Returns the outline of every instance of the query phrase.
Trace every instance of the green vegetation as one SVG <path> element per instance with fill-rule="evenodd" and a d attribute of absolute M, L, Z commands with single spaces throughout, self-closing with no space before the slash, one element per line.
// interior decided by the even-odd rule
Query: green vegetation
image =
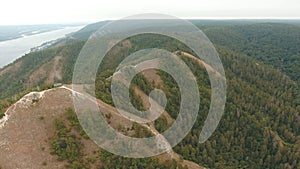
<path fill-rule="evenodd" d="M 179 88 L 177 84 L 173 78 L 170 75 L 163 71 L 158 71 L 158 73 L 163 81 L 164 83 L 164 87 L 162 87 L 162 89 L 166 95 L 168 103 L 166 106 L 166 110 L 170 115 L 173 119 L 176 119 L 179 111 L 180 109 L 180 93 Z"/>
<path fill-rule="evenodd" d="M 65 115 L 67 119 L 67 123 L 59 119 L 55 119 L 55 123 L 56 131 L 55 135 L 51 143 L 51 154 L 58 156 L 58 160 L 62 160 L 62 161 L 66 160 L 69 164 L 65 167 L 75 169 L 80 168 L 84 169 L 85 168 L 90 168 L 90 165 L 87 159 L 83 158 L 83 144 L 81 141 L 81 137 L 88 139 L 87 135 L 84 132 L 79 124 L 78 119 L 77 121 L 76 115 L 72 109 L 67 109 Z M 75 133 L 79 133 L 79 137 L 77 134 Z"/>
<path fill-rule="evenodd" d="M 0 86 L 1 91 L 0 95 L 0 99 L 6 98 L 14 95 L 18 93 L 22 92 L 27 89 L 25 85 L 26 81 L 30 80 L 28 78 L 30 74 L 40 66 L 45 63 L 50 61 L 54 56 L 56 56 L 59 51 L 59 49 L 56 50 L 52 49 L 47 49 L 49 50 L 38 51 L 40 52 L 35 52 L 27 54 L 23 57 L 15 61 L 15 63 L 22 61 L 21 65 L 20 66 L 16 72 L 8 72 L 3 74 L 0 78 L 1 83 Z M 40 82 L 35 86 L 44 85 L 42 84 L 44 83 Z"/>
<path fill-rule="evenodd" d="M 74 111 L 70 108 L 68 110 L 67 108 L 66 115 L 69 122 L 69 126 L 77 131 L 83 138 L 87 139 L 89 138 L 83 129 L 78 120 L 77 116 Z"/>
<path fill-rule="evenodd" d="M 6 115 L 4 113 L 0 113 L 0 119 L 4 117 Z"/>
<path fill-rule="evenodd" d="M 240 52 L 258 60 L 259 61 L 272 66 L 275 68 L 280 70 L 291 78 L 299 83 L 300 81 L 300 50 L 297 44 L 300 44 L 300 29 L 299 25 L 286 24 L 280 23 L 258 23 L 254 24 L 238 25 L 234 25 L 220 26 L 210 27 L 204 30 L 204 31 L 213 43 L 224 46 L 227 48 Z"/>
<path fill-rule="evenodd" d="M 55 124 L 57 132 L 57 136 L 58 138 L 53 141 L 52 144 L 52 153 L 57 154 L 60 160 L 65 160 L 65 159 L 71 162 L 73 161 L 81 155 L 81 151 L 80 151 L 82 146 L 79 141 L 78 142 L 75 135 L 66 135 L 71 132 L 70 131 L 63 122 L 57 119 L 55 120 Z"/>
<path fill-rule="evenodd" d="M 199 113 L 195 124 L 190 132 L 174 150 L 184 158 L 205 167 L 216 168 L 299 168 L 300 164 L 299 150 L 300 146 L 300 122 L 299 118 L 300 106 L 300 68 L 300 52 L 298 47 L 300 36 L 299 27 L 294 25 L 266 23 L 260 24 L 259 23 L 219 24 L 201 25 L 205 32 L 215 45 L 223 63 L 227 80 L 227 100 L 224 115 L 217 129 L 209 140 L 202 144 L 198 144 L 198 138 L 210 107 L 210 83 L 205 69 L 192 60 L 181 56 L 182 60 L 188 65 L 197 79 L 200 95 L 200 104 Z M 99 168 L 173 168 L 180 165 L 173 161 L 161 164 L 155 158 L 137 159 L 123 158 L 100 150 L 97 159 L 89 160 L 84 156 L 82 138 L 88 139 L 81 127 L 72 109 L 66 111 L 66 121 L 60 119 L 55 120 L 56 132 L 51 145 L 53 154 L 57 155 L 59 159 L 68 161 L 69 168 L 88 168 L 92 165 L 92 161 L 98 160 Z M 0 113 L 19 98 L 29 91 L 26 85 L 29 75 L 42 65 L 48 62 L 57 55 L 63 56 L 63 83 L 70 83 L 72 78 L 72 71 L 78 54 L 84 42 L 80 41 L 70 43 L 63 46 L 29 54 L 19 59 L 22 64 L 17 71 L 9 71 L 0 76 L 1 83 L 0 88 Z M 186 46 L 175 40 L 160 35 L 146 34 L 132 37 L 118 44 L 106 55 L 98 72 L 96 82 L 96 97 L 113 106 L 110 92 L 111 76 L 120 62 L 128 55 L 141 49 L 150 48 L 162 48 L 172 52 L 180 50 L 192 53 Z M 166 110 L 173 119 L 177 118 L 180 102 L 180 93 L 177 85 L 172 77 L 163 71 L 157 71 L 163 82 L 159 88 L 165 92 L 167 99 L 167 105 Z M 130 92 L 131 101 L 136 108 L 143 110 L 143 105 L 141 99 L 134 89 L 139 89 L 148 95 L 156 86 L 145 78 L 142 74 L 138 74 L 131 83 Z M 169 126 L 165 117 L 161 116 L 154 123 L 157 130 L 161 132 L 166 130 Z M 147 137 L 151 135 L 147 130 L 135 124 L 133 128 L 136 132 L 134 137 Z M 94 30 L 89 28 L 82 34 L 76 34 L 83 39 Z M 46 82 L 42 80 L 33 86 L 42 86 Z"/>
<path fill-rule="evenodd" d="M 154 136 L 151 132 L 152 131 L 150 131 L 146 128 L 141 126 L 137 123 L 133 123 L 132 129 L 134 132 L 134 133 L 133 137 L 142 138 L 144 138 Z"/>
<path fill-rule="evenodd" d="M 130 168 L 135 169 L 135 168 L 172 169 L 184 169 L 184 167 L 175 161 L 167 161 L 162 164 L 158 159 L 154 158 L 133 159 L 129 158 L 121 157 L 99 149 L 94 151 L 95 157 L 86 156 L 83 152 L 84 144 L 82 143 L 82 139 L 89 139 L 86 135 L 80 126 L 77 118 L 75 112 L 71 109 L 67 109 L 65 113 L 65 117 L 67 121 L 60 119 L 55 119 L 54 124 L 55 122 L 56 131 L 55 135 L 52 139 L 51 146 L 51 153 L 57 156 L 59 160 L 68 162 L 65 168 L 78 169 L 86 169 L 91 168 L 91 165 L 96 165 L 97 168 L 109 169 L 114 168 Z M 151 136 L 151 133 L 137 124 L 136 122 L 132 128 L 136 131 L 134 137 L 147 137 Z M 45 161 L 41 165 L 48 165 Z"/>
<path fill-rule="evenodd" d="M 163 116 L 161 116 L 155 120 L 154 123 L 155 127 L 157 130 L 158 131 L 161 133 L 168 129 L 169 126 L 168 126 L 166 118 Z"/>
<path fill-rule="evenodd" d="M 183 59 L 197 77 L 199 87 L 201 103 L 198 118 L 192 130 L 180 144 L 175 147 L 175 151 L 183 156 L 183 158 L 211 168 L 280 168 L 289 167 L 294 168 L 299 165 L 300 160 L 296 151 L 299 147 L 299 134 L 300 122 L 296 120 L 299 115 L 299 86 L 288 77 L 278 71 L 240 53 L 234 52 L 223 47 L 216 47 L 219 53 L 225 68 L 228 88 L 227 103 L 224 116 L 217 130 L 211 138 L 203 144 L 198 144 L 198 137 L 209 109 L 210 99 L 210 84 L 205 69 L 193 61 L 182 56 Z M 166 94 L 168 101 L 166 110 L 174 120 L 177 116 L 180 101 L 179 90 L 175 82 L 170 75 L 162 71 L 157 71 L 165 84 L 161 88 Z M 143 77 L 136 77 L 132 84 L 138 87 L 147 94 L 155 87 Z M 139 35 L 140 41 L 132 40 L 132 48 L 137 49 L 142 48 L 142 44 L 148 44 L 147 38 L 152 40 L 146 34 L 144 39 Z M 155 125 L 159 131 L 163 131 L 167 128 L 166 119 L 161 117 L 155 121 Z M 110 97 L 109 89 L 106 89 L 105 96 Z M 141 47 L 134 47 L 135 43 Z M 104 90 L 102 87 L 98 90 Z M 100 91 L 97 95 L 101 95 Z"/>
<path fill-rule="evenodd" d="M 161 164 L 157 159 L 151 158 L 136 159 L 132 158 L 126 158 L 115 155 L 112 154 L 105 151 L 101 151 L 100 153 L 100 157 L 101 161 L 105 164 L 100 168 L 107 169 L 117 168 L 124 169 L 128 169 L 126 168 L 133 169 L 143 168 L 152 169 L 187 169 L 187 167 L 184 167 L 173 160 L 171 161 L 164 162 L 164 164 Z"/>
<path fill-rule="evenodd" d="M 299 93 L 299 87 L 292 81 L 278 71 L 271 69 L 264 65 L 256 66 L 256 61 L 247 57 L 228 50 L 224 48 L 217 48 L 223 62 L 226 72 L 228 89 L 226 109 L 224 115 L 218 128 L 210 139 L 203 144 L 197 143 L 197 137 L 199 133 L 208 109 L 209 103 L 209 95 L 204 94 L 206 90 L 202 91 L 201 101 L 203 106 L 200 109 L 198 119 L 192 130 L 180 144 L 175 147 L 175 151 L 182 155 L 186 159 L 190 160 L 211 168 L 281 168 L 290 167 L 294 168 L 299 165 L 300 159 L 295 151 L 299 145 L 299 121 L 295 120 L 299 114 L 299 107 L 292 103 L 300 97 L 294 93 Z M 280 147 L 282 141 L 290 144 Z M 197 72 L 193 68 L 192 71 Z M 270 134 L 273 132 L 277 134 Z"/>

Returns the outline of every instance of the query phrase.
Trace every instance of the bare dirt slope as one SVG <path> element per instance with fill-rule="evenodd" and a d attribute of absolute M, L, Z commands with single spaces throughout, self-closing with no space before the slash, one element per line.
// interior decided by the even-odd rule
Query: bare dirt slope
<path fill-rule="evenodd" d="M 59 161 L 55 155 L 51 155 L 50 148 L 51 142 L 56 130 L 54 124 L 55 118 L 66 120 L 64 115 L 67 109 L 73 107 L 72 92 L 64 87 L 47 90 L 42 92 L 33 92 L 28 94 L 9 108 L 6 112 L 6 116 L 0 122 L 0 168 L 3 169 L 40 169 L 45 168 L 49 169 L 60 168 L 65 168 L 66 162 Z M 93 150 L 99 150 L 99 148 L 92 140 L 82 140 L 84 147 L 83 149 L 85 156 L 91 156 Z"/>
<path fill-rule="evenodd" d="M 29 79 L 26 84 L 27 87 L 33 87 L 40 82 L 43 81 L 47 84 L 51 84 L 58 80 L 61 80 L 62 78 L 63 61 L 63 57 L 58 55 L 59 56 L 56 56 L 50 61 L 44 64 L 32 73 L 29 77 Z"/>
<path fill-rule="evenodd" d="M 58 162 L 55 156 L 50 155 L 49 140 L 53 135 L 55 129 L 53 121 L 55 117 L 58 117 L 64 113 L 66 109 L 72 106 L 71 94 L 72 93 L 64 89 L 54 89 L 43 92 L 37 93 L 31 93 L 27 95 L 8 109 L 7 114 L 8 118 L 3 127 L 0 128 L 0 133 L 1 137 L 0 144 L 0 168 L 6 169 L 19 168 L 37 169 L 46 168 L 64 168 L 64 162 Z M 38 101 L 34 103 L 31 101 L 38 98 Z"/>
<path fill-rule="evenodd" d="M 72 89 L 63 86 L 63 87 L 51 89 L 41 92 L 33 92 L 25 96 L 7 110 L 5 118 L 1 119 L 0 126 L 0 169 L 7 169 L 17 168 L 28 169 L 38 169 L 47 168 L 51 169 L 56 168 L 65 168 L 66 162 L 58 161 L 56 156 L 51 155 L 50 148 L 51 140 L 55 133 L 54 118 L 64 119 L 64 114 L 67 108 L 73 107 L 72 96 Z M 115 108 L 99 100 L 96 102 L 98 102 L 100 109 L 104 114 L 108 113 L 112 115 L 110 124 L 115 127 L 120 123 L 125 124 L 125 126 L 130 127 L 131 123 L 117 112 Z M 178 154 L 177 154 L 171 150 L 167 153 L 163 154 L 158 157 L 162 161 L 174 159 L 191 168 L 201 169 L 201 167 L 194 163 L 185 160 L 181 161 Z M 84 153 L 86 156 L 90 156 L 92 151 L 100 148 L 91 140 L 83 140 L 84 147 Z M 147 127 L 153 134 L 157 134 L 157 130 L 151 125 Z"/>
<path fill-rule="evenodd" d="M 19 69 L 22 64 L 22 61 L 19 61 L 15 63 L 8 66 L 7 66 L 1 70 L 0 71 L 0 76 L 10 71 L 15 72 Z"/>

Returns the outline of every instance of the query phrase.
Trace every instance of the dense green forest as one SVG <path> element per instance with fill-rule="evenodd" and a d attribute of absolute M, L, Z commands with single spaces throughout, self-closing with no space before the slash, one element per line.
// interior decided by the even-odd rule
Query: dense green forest
<path fill-rule="evenodd" d="M 299 128 L 300 124 L 299 117 L 300 104 L 299 86 L 288 77 L 276 70 L 240 53 L 234 52 L 223 47 L 216 47 L 219 53 L 225 68 L 227 79 L 228 91 L 226 109 L 222 120 L 218 129 L 210 139 L 205 144 L 198 144 L 198 136 L 208 111 L 210 102 L 210 93 L 209 82 L 205 70 L 191 60 L 182 58 L 197 76 L 201 98 L 201 103 L 198 119 L 192 130 L 180 144 L 175 147 L 175 151 L 182 155 L 184 159 L 186 159 L 196 162 L 201 165 L 212 168 L 269 168 L 296 168 L 300 163 L 298 148 L 299 148 Z M 164 83 L 163 89 L 168 98 L 168 104 L 166 110 L 174 120 L 177 116 L 179 101 L 179 91 L 171 77 L 162 72 L 158 72 Z M 113 71 L 106 71 L 101 78 L 101 71 L 98 84 L 103 84 L 97 87 L 99 90 L 97 96 L 105 96 L 107 103 L 112 104 L 109 91 L 110 81 L 105 77 L 109 77 Z M 157 36 L 152 35 L 153 40 L 147 35 L 143 35 L 131 40 L 133 46 L 137 45 L 136 50 L 143 48 L 142 43 L 147 47 L 153 47 L 162 45 L 156 42 Z M 147 82 L 145 78 L 137 76 L 133 83 L 147 94 L 148 92 L 156 86 L 151 86 L 151 82 Z M 167 128 L 166 122 L 161 118 L 154 122 L 161 132 Z M 172 51 L 172 45 L 168 50 Z M 168 39 L 169 45 L 177 41 L 171 43 Z"/>
<path fill-rule="evenodd" d="M 300 168 L 300 120 L 299 116 L 300 108 L 300 78 L 299 74 L 300 68 L 300 52 L 298 46 L 300 38 L 299 26 L 291 24 L 275 23 L 259 23 L 255 22 L 223 23 L 210 22 L 203 25 L 196 21 L 192 21 L 202 29 L 215 45 L 224 66 L 227 82 L 227 100 L 224 115 L 217 129 L 209 140 L 202 144 L 198 144 L 198 137 L 209 109 L 210 101 L 210 84 L 206 70 L 191 59 L 178 55 L 190 68 L 198 81 L 201 102 L 196 123 L 186 137 L 173 149 L 185 159 L 192 161 L 204 167 L 215 168 Z M 24 56 L 11 65 L 22 62 L 21 66 L 16 71 L 8 71 L 0 75 L 0 111 L 4 111 L 12 103 L 33 88 L 24 85 L 30 76 L 37 68 L 50 61 L 57 55 L 63 56 L 62 79 L 56 82 L 71 83 L 73 70 L 76 59 L 87 37 L 96 30 L 93 28 L 106 23 L 99 23 L 85 28 L 73 36 L 81 40 L 70 42 L 66 45 L 28 54 Z M 96 86 L 96 97 L 107 103 L 113 105 L 110 93 L 110 77 L 120 62 L 131 53 L 141 49 L 158 47 L 173 52 L 180 50 L 194 54 L 189 48 L 177 41 L 163 36 L 147 34 L 133 37 L 119 43 L 107 54 L 98 71 Z M 57 131 L 52 143 L 53 154 L 62 160 L 67 160 L 69 168 L 88 168 L 96 159 L 83 159 L 80 147 L 82 146 L 79 138 L 87 139 L 70 109 L 66 113 L 68 123 L 56 119 L 55 124 Z M 171 76 L 162 71 L 157 71 L 164 84 L 157 86 L 139 73 L 131 83 L 131 87 L 138 87 L 147 95 L 155 88 L 160 88 L 165 92 L 168 100 L 166 110 L 173 119 L 177 118 L 180 100 L 178 87 Z M 139 159 L 130 159 L 113 155 L 103 150 L 95 152 L 103 168 L 123 168 L 128 165 L 134 168 L 174 168 L 177 164 L 171 161 L 167 164 L 159 164 L 155 158 Z M 164 117 L 160 117 L 154 122 L 157 131 L 165 131 L 170 125 Z M 130 92 L 133 105 L 140 110 L 144 108 L 137 93 L 131 88 Z M 34 87 L 45 88 L 52 86 L 41 79 Z M 67 144 L 72 145 L 68 153 L 62 148 Z M 72 135 L 72 128 L 82 134 Z M 129 41 L 131 45 L 126 45 Z"/>
<path fill-rule="evenodd" d="M 300 26 L 292 24 L 272 23 L 254 23 L 256 24 L 236 25 L 219 26 L 211 27 L 207 28 L 203 30 L 213 43 L 223 46 L 235 51 L 240 52 L 258 60 L 275 68 L 278 69 L 299 83 L 300 83 L 300 49 L 297 44 L 300 44 Z"/>

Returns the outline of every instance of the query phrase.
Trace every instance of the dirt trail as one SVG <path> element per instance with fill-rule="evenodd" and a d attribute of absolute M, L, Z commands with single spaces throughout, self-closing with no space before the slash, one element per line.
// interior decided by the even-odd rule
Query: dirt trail
<path fill-rule="evenodd" d="M 8 108 L 5 112 L 5 116 L 1 119 L 0 120 L 0 129 L 5 126 L 6 122 L 8 121 L 11 114 L 14 113 L 15 113 L 16 108 L 27 108 L 33 104 L 34 102 L 39 100 L 43 98 L 44 97 L 44 93 L 49 91 L 53 89 L 48 89 L 50 90 L 47 90 L 39 92 L 33 92 L 29 93 L 24 96 L 19 100 Z"/>
<path fill-rule="evenodd" d="M 172 147 L 171 146 L 165 137 L 158 132 L 155 128 L 153 122 L 152 122 L 149 124 L 141 123 L 140 125 L 148 129 L 153 133 L 151 134 L 158 136 L 157 143 L 157 144 L 159 147 L 160 148 L 166 150 L 166 152 L 170 158 L 174 159 L 178 162 L 180 162 L 182 161 L 182 165 L 185 165 L 189 167 L 187 168 L 194 169 L 205 169 L 192 161 L 185 160 L 181 161 L 180 155 L 173 151 Z M 97 101 L 99 108 L 101 112 L 108 112 L 116 116 L 118 116 L 122 118 L 126 118 L 117 111 L 116 108 L 98 99 L 97 100 Z M 80 92 L 84 92 L 84 89 L 80 89 L 77 87 L 76 86 L 77 91 L 75 91 L 69 86 L 62 86 L 62 88 L 64 88 L 73 92 L 73 94 L 76 93 L 80 95 L 88 96 L 88 94 L 83 94 Z M 138 89 L 136 90 L 139 90 L 140 94 L 143 94 L 143 97 L 148 97 L 148 96 Z M 171 118 L 168 113 L 164 111 L 164 114 L 169 118 Z M 95 102 L 95 99 L 92 97 L 85 97 L 91 99 L 91 101 Z"/>
<path fill-rule="evenodd" d="M 181 51 L 177 51 L 173 53 L 177 55 L 181 54 L 180 55 L 191 59 L 195 61 L 201 66 L 205 67 L 206 70 L 213 73 L 217 75 L 217 77 L 224 79 L 226 78 L 222 75 L 210 65 L 206 63 L 197 57 L 189 53 Z"/>
<path fill-rule="evenodd" d="M 63 86 L 61 87 L 39 92 L 33 92 L 28 94 L 7 109 L 4 117 L 0 121 L 0 134 L 1 138 L 0 143 L 0 168 L 30 168 L 34 169 L 45 168 L 64 168 L 64 162 L 57 162 L 56 157 L 52 156 L 48 147 L 49 143 L 49 136 L 54 132 L 53 121 L 55 117 L 62 115 L 66 108 L 73 107 L 71 92 L 82 96 L 83 94 L 78 91 L 75 91 L 68 86 Z M 163 146 L 162 148 L 166 150 L 168 156 L 180 162 L 180 155 L 174 152 L 168 141 L 156 130 L 153 123 L 148 124 L 141 124 L 154 134 L 159 136 L 158 145 Z M 130 123 L 112 106 L 107 104 L 100 100 L 96 100 L 101 112 L 110 113 L 116 116 L 124 121 L 124 123 Z M 224 78 L 220 73 L 215 70 L 209 65 L 198 58 L 186 52 L 180 52 L 183 56 L 194 60 L 209 71 L 213 72 L 220 77 Z M 192 169 L 202 169 L 202 167 L 192 161 L 183 160 L 182 164 L 187 166 Z M 163 82 L 159 80 L 152 69 L 148 77 L 159 81 L 157 85 L 161 85 Z M 56 57 L 53 64 L 53 69 L 59 66 L 61 57 Z M 55 72 L 51 75 L 51 79 L 60 78 L 60 70 Z M 168 113 L 164 111 L 163 114 L 169 123 L 175 121 L 170 117 Z M 18 69 L 21 63 L 13 67 L 9 67 L 0 72 L 2 74 L 11 69 Z M 148 96 L 138 89 L 136 90 L 142 98 L 148 98 Z M 46 158 L 47 166 L 41 166 Z M 41 117 L 46 118 L 43 121 Z M 35 106 L 37 104 L 40 106 Z"/>
<path fill-rule="evenodd" d="M 81 97 L 85 95 L 78 91 L 75 91 L 68 86 L 64 86 L 40 92 L 31 92 L 7 109 L 5 117 L 0 120 L 0 134 L 2 139 L 0 141 L 0 168 L 30 168 L 34 169 L 45 168 L 63 168 L 65 163 L 63 162 L 58 162 L 55 156 L 50 155 L 49 143 L 49 137 L 54 133 L 55 129 L 53 122 L 54 118 L 62 116 L 66 109 L 73 106 L 72 99 L 72 95 L 76 94 Z M 179 155 L 172 150 L 172 148 L 166 139 L 157 131 L 153 124 L 141 124 L 142 126 L 147 128 L 155 135 L 159 135 L 158 144 L 168 152 L 161 155 L 166 160 L 171 158 L 192 169 L 203 169 L 198 165 L 190 161 L 181 160 Z M 125 118 L 112 106 L 107 104 L 102 101 L 97 99 L 96 101 L 99 106 L 101 112 L 110 113 L 119 118 L 121 122 L 128 125 L 130 124 L 129 120 Z M 95 146 L 93 143 L 92 141 L 90 146 Z M 46 162 L 47 166 L 41 165 Z"/>
<path fill-rule="evenodd" d="M 159 148 L 166 150 L 166 152 L 170 157 L 171 158 L 177 160 L 175 161 L 180 161 L 180 155 L 173 151 L 172 147 L 171 146 L 164 136 L 159 133 L 154 126 L 153 122 L 149 124 L 151 125 L 144 124 L 140 124 L 144 127 L 150 130 L 153 134 L 158 136 L 159 138 L 160 143 L 158 143 L 161 147 Z M 205 169 L 192 161 L 184 160 L 182 162 L 183 167 L 184 165 L 188 166 L 189 169 Z M 174 121 L 174 119 L 170 116 L 168 112 L 164 111 L 162 114 L 166 119 L 168 124 L 172 124 Z M 145 100 L 150 98 L 146 95 L 146 94 L 139 89 L 137 88 L 135 88 L 135 92 L 136 90 L 137 92 L 144 102 Z"/>

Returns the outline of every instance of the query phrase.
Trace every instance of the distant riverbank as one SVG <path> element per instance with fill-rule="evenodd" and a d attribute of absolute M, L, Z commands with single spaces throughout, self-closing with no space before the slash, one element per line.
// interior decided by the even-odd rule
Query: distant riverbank
<path fill-rule="evenodd" d="M 45 32 L 28 36 L 24 36 L 20 38 L 11 40 L 4 41 L 0 42 L 0 68 L 1 68 L 7 65 L 22 56 L 29 52 L 32 48 L 39 46 L 47 42 L 61 38 L 70 33 L 75 32 L 79 30 L 85 26 L 70 26 L 61 29 Z"/>

